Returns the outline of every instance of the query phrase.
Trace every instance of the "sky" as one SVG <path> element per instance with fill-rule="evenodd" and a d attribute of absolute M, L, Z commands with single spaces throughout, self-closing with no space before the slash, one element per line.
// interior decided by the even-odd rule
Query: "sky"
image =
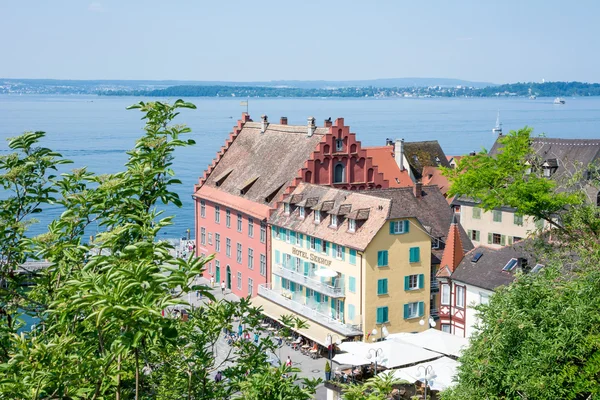
<path fill-rule="evenodd" d="M 277 80 L 341 80 L 416 77 L 454 78 L 497 83 L 547 80 L 600 82 L 600 42 L 600 1 L 528 0 L 421 0 L 358 1 L 354 0 L 251 1 L 223 0 L 98 0 L 0 1 L 0 78 L 17 78 L 262 81 Z"/>

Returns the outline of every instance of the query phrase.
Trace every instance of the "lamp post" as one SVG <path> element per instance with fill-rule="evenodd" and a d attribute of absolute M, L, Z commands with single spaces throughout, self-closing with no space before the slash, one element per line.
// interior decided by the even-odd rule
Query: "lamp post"
<path fill-rule="evenodd" d="M 429 316 L 428 320 L 430 328 L 434 328 L 436 327 L 436 323 L 432 316 Z M 425 320 L 423 319 L 422 318 L 419 322 L 420 325 L 423 326 L 425 325 Z"/>
<path fill-rule="evenodd" d="M 389 333 L 386 326 L 384 325 L 382 325 L 381 330 L 381 334 L 379 340 L 380 341 L 386 339 L 389 334 Z M 371 340 L 376 341 L 376 336 L 378 333 L 378 332 L 377 328 L 374 328 L 371 332 L 373 339 Z"/>
<path fill-rule="evenodd" d="M 327 344 L 328 348 L 328 354 L 330 363 L 332 358 L 334 348 L 332 346 L 331 351 L 329 347 L 334 345 L 332 344 L 336 343 L 335 344 L 339 346 L 341 344 L 341 340 L 338 335 L 334 334 L 327 334 L 325 343 Z M 333 337 L 337 338 L 334 343 Z"/>
<path fill-rule="evenodd" d="M 383 351 L 380 347 L 376 350 L 372 348 L 370 348 L 367 353 L 366 358 L 371 359 L 374 355 L 375 359 L 374 361 L 375 367 L 375 372 L 374 370 L 375 377 L 377 374 L 377 361 L 379 357 L 383 357 Z"/>
<path fill-rule="evenodd" d="M 433 379 L 434 376 L 435 378 L 435 373 L 432 366 L 430 364 L 426 367 L 421 365 L 422 366 L 418 366 L 416 375 L 417 379 L 421 377 L 421 370 L 423 370 L 423 374 L 424 382 L 425 386 L 424 395 L 425 400 L 427 400 L 427 389 L 428 381 Z"/>

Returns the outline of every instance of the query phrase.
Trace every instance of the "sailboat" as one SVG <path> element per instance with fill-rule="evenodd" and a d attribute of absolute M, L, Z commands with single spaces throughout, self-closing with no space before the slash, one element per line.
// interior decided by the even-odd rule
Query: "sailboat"
<path fill-rule="evenodd" d="M 502 135 L 502 123 L 500 122 L 499 109 L 498 111 L 496 125 L 492 130 L 492 131 L 495 135 L 500 136 Z"/>

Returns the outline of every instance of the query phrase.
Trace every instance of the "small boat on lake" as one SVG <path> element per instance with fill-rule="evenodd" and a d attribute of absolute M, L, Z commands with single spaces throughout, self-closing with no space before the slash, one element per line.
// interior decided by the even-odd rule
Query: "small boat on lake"
<path fill-rule="evenodd" d="M 565 104 L 565 100 L 563 99 L 564 98 L 559 97 L 555 98 L 554 103 L 555 104 Z"/>
<path fill-rule="evenodd" d="M 502 135 L 502 124 L 500 121 L 499 111 L 498 110 L 496 125 L 492 130 L 492 131 L 495 135 L 500 136 Z"/>

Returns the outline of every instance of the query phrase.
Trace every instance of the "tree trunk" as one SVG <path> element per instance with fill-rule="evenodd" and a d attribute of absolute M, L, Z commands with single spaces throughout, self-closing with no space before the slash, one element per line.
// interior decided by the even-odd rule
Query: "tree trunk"
<path fill-rule="evenodd" d="M 120 372 L 121 368 L 121 356 L 119 353 L 118 358 L 117 369 L 119 372 L 117 375 L 117 383 L 116 400 L 120 400 L 121 398 L 120 394 L 121 386 L 121 376 Z"/>
<path fill-rule="evenodd" d="M 139 400 L 139 351 L 137 347 L 135 350 L 135 400 Z"/>

